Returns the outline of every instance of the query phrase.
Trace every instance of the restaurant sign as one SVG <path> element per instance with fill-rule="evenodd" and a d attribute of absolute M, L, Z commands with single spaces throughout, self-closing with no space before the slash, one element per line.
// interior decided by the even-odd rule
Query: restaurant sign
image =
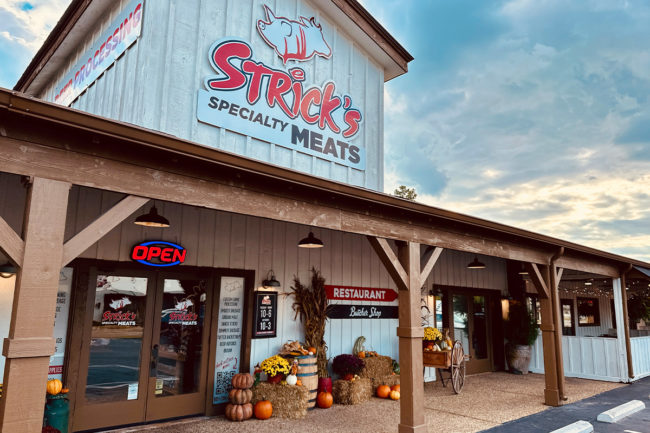
<path fill-rule="evenodd" d="M 365 169 L 366 158 L 364 149 L 350 142 L 358 135 L 362 121 L 362 113 L 354 104 L 350 95 L 340 93 L 332 80 L 318 86 L 306 84 L 308 77 L 305 69 L 297 66 L 286 69 L 278 69 L 266 64 L 255 56 L 250 43 L 238 37 L 226 37 L 215 42 L 209 49 L 209 61 L 216 74 L 205 79 L 204 84 L 205 88 L 198 91 L 197 117 L 199 121 L 231 130 L 303 153 L 361 170 Z M 316 56 L 327 58 L 331 57 L 331 49 L 324 39 L 321 26 L 312 18 L 308 20 L 303 17 L 298 22 L 277 16 L 266 6 L 267 21 L 259 20 L 257 26 L 261 38 L 279 55 L 285 66 L 288 61 L 304 61 Z"/>
<path fill-rule="evenodd" d="M 369 288 L 349 286 L 345 286 L 325 285 L 326 297 L 331 300 L 362 301 L 387 302 L 391 302 L 397 299 L 397 292 L 394 290 L 386 288 Z"/>
<path fill-rule="evenodd" d="M 142 27 L 142 17 L 144 5 L 144 0 L 135 0 L 128 5 L 98 38 L 84 42 L 92 42 L 91 47 L 81 56 L 79 61 L 74 67 L 55 87 L 54 101 L 64 106 L 68 106 L 124 53 L 140 36 Z M 86 34 L 91 37 L 95 34 L 93 29 Z"/>

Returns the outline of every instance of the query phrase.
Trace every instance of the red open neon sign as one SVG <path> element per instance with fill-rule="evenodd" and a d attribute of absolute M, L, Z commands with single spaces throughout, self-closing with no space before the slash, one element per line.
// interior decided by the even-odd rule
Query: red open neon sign
<path fill-rule="evenodd" d="M 134 246 L 131 253 L 131 259 L 149 266 L 166 267 L 178 265 L 184 263 L 186 255 L 186 249 L 179 245 L 170 242 L 160 241 L 148 241 Z"/>

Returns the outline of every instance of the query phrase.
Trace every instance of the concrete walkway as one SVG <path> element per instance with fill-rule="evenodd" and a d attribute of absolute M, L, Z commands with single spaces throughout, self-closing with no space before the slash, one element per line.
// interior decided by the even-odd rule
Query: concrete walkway
<path fill-rule="evenodd" d="M 544 376 L 534 374 L 521 376 L 504 373 L 488 373 L 467 377 L 462 393 L 456 396 L 450 388 L 443 388 L 440 383 L 426 383 L 425 388 L 425 407 L 429 433 L 463 433 L 475 432 L 497 426 L 509 421 L 548 409 L 543 403 Z M 183 420 L 161 424 L 122 429 L 119 433 L 134 432 L 159 433 L 211 433 L 217 431 L 227 433 L 261 433 L 278 431 L 308 433 L 314 432 L 349 433 L 369 432 L 378 433 L 394 433 L 399 420 L 399 402 L 374 398 L 363 405 L 349 406 L 336 405 L 328 410 L 317 409 L 310 411 L 306 418 L 296 421 L 273 418 L 267 421 L 251 420 L 241 423 L 230 422 L 221 417 Z M 625 385 L 620 384 L 577 379 L 567 379 L 567 390 L 572 402 Z"/>

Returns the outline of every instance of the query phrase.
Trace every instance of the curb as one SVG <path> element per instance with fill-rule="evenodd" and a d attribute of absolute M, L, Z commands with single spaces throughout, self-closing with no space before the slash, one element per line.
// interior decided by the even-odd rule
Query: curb
<path fill-rule="evenodd" d="M 614 423 L 628 416 L 645 409 L 645 405 L 642 401 L 638 400 L 633 400 L 623 404 L 601 413 L 598 415 L 597 420 L 600 422 L 610 423 Z"/>
<path fill-rule="evenodd" d="M 575 422 L 559 429 L 555 430 L 549 433 L 590 433 L 594 430 L 592 425 L 588 422 L 580 420 L 580 421 Z"/>

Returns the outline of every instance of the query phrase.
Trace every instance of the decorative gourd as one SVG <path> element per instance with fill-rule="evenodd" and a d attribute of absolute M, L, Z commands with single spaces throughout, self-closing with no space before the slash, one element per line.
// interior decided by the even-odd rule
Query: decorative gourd
<path fill-rule="evenodd" d="M 296 386 L 302 386 L 303 384 L 301 380 L 299 379 L 297 379 Z"/>
<path fill-rule="evenodd" d="M 380 385 L 377 389 L 376 393 L 379 398 L 386 398 L 388 397 L 390 392 L 391 392 L 390 387 L 387 385 Z"/>
<path fill-rule="evenodd" d="M 356 340 L 353 347 L 353 354 L 358 356 L 359 352 L 360 352 L 365 350 L 364 346 L 363 346 L 366 340 L 364 336 L 359 336 Z"/>
<path fill-rule="evenodd" d="M 254 407 L 254 413 L 256 418 L 263 420 L 269 419 L 272 415 L 273 410 L 272 409 L 272 405 L 270 401 L 266 400 L 263 400 L 256 403 Z"/>
<path fill-rule="evenodd" d="M 293 386 L 296 385 L 298 380 L 296 375 L 289 375 L 286 377 L 286 381 L 287 385 Z"/>
<path fill-rule="evenodd" d="M 360 351 L 357 355 L 359 358 L 364 359 L 366 356 L 366 352 L 364 351 Z"/>
<path fill-rule="evenodd" d="M 253 377 L 248 373 L 240 373 L 233 376 L 232 380 L 232 384 L 233 388 L 242 389 L 247 389 L 252 387 L 254 382 Z"/>
<path fill-rule="evenodd" d="M 237 405 L 242 405 L 250 402 L 252 397 L 252 389 L 243 389 L 233 388 L 229 393 L 229 399 L 232 404 Z"/>
<path fill-rule="evenodd" d="M 333 396 L 331 393 L 327 392 L 319 392 L 317 396 L 317 403 L 318 407 L 323 408 L 329 408 L 332 406 L 333 402 Z"/>
<path fill-rule="evenodd" d="M 69 392 L 69 389 L 67 388 L 62 388 L 60 393 L 63 394 L 64 394 Z"/>
<path fill-rule="evenodd" d="M 391 387 L 391 391 L 394 391 L 401 392 L 400 385 L 401 384 L 396 384 Z"/>
<path fill-rule="evenodd" d="M 251 418 L 253 414 L 253 408 L 251 403 L 250 403 L 240 405 L 238 404 L 229 404 L 226 406 L 225 413 L 226 418 L 232 421 L 243 421 Z"/>
<path fill-rule="evenodd" d="M 391 391 L 389 395 L 390 399 L 393 400 L 399 400 L 400 398 L 400 392 L 398 391 Z"/>
<path fill-rule="evenodd" d="M 307 350 L 310 354 L 315 355 L 317 354 L 317 349 L 314 347 L 311 347 L 307 348 Z"/>
<path fill-rule="evenodd" d="M 60 393 L 62 389 L 63 388 L 62 383 L 59 379 L 51 379 L 53 380 L 48 380 L 46 389 L 48 394 L 52 395 L 56 395 Z"/>

